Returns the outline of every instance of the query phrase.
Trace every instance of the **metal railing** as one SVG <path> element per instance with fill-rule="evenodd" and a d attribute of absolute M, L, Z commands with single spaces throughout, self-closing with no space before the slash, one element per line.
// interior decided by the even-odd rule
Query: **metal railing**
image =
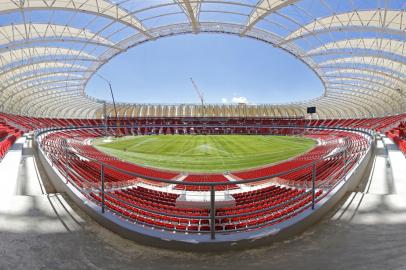
<path fill-rule="evenodd" d="M 350 131 L 363 134 L 368 145 L 359 152 L 355 152 L 349 147 L 348 143 L 336 153 L 307 163 L 303 165 L 273 174 L 248 179 L 225 182 L 191 182 L 170 180 L 137 173 L 116 167 L 110 164 L 88 156 L 83 157 L 66 146 L 47 144 L 43 143 L 44 136 L 52 132 L 80 129 L 103 129 L 103 126 L 93 127 L 82 127 L 40 129 L 35 132 L 35 138 L 40 148 L 50 161 L 52 166 L 60 171 L 64 176 L 66 180 L 89 199 L 100 205 L 101 213 L 105 213 L 106 209 L 123 218 L 136 223 L 171 231 L 187 233 L 210 233 L 212 239 L 215 239 L 216 233 L 227 233 L 250 230 L 270 225 L 289 218 L 308 209 L 314 210 L 318 202 L 344 180 L 349 169 L 357 165 L 370 149 L 374 134 L 370 130 L 315 127 L 309 127 L 305 129 Z M 132 200 L 122 194 L 117 195 L 114 188 L 106 186 L 106 176 L 111 176 L 113 172 L 128 176 L 128 178 L 148 180 L 161 185 L 166 184 L 166 193 L 187 194 L 193 196 L 194 192 L 189 192 L 187 187 L 204 187 L 204 192 L 210 194 L 210 204 L 208 209 L 200 210 L 187 209 L 174 211 L 157 209 L 140 202 L 140 198 Z M 296 192 L 293 196 L 287 197 L 286 191 L 279 194 L 263 194 L 261 201 L 267 204 L 255 208 L 253 203 L 245 205 L 245 211 L 240 206 L 219 208 L 216 199 L 216 194 L 253 194 L 264 190 L 273 184 L 288 188 Z M 100 169 L 91 168 L 97 175 L 92 180 L 77 171 L 73 165 L 76 158 L 83 158 L 88 163 L 92 163 Z M 155 222 L 158 220 L 168 220 L 167 224 L 172 224 L 172 228 L 168 229 L 163 222 Z M 133 187 L 125 183 L 119 190 Z M 155 189 L 165 193 L 165 187 Z M 56 147 L 56 151 L 47 151 L 51 147 Z M 296 173 L 302 176 L 295 178 L 291 176 Z M 243 188 L 238 191 L 229 186 Z M 188 229 L 196 224 L 196 230 Z M 237 224 L 246 224 L 240 228 Z M 142 186 L 139 181 L 135 186 Z M 147 222 L 150 216 L 152 223 Z M 223 227 L 219 231 L 216 226 Z M 226 225 L 232 225 L 227 230 Z M 287 207 L 290 211 L 284 211 Z M 224 220 L 229 222 L 223 224 Z M 106 173 L 110 169 L 110 174 Z"/>

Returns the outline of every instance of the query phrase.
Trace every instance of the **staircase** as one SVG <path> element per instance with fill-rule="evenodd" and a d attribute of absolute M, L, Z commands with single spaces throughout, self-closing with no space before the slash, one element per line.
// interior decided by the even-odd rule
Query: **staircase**
<path fill-rule="evenodd" d="M 0 164 L 0 231 L 5 231 L 15 233 L 60 233 L 80 230 L 83 220 L 73 210 L 63 194 L 55 193 L 53 186 L 49 183 L 41 165 L 35 157 L 35 152 L 32 147 L 33 135 L 27 134 L 17 140 Z"/>

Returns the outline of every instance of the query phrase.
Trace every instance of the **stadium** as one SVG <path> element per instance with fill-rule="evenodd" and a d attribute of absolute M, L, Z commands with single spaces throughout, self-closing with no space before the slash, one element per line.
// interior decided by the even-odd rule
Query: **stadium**
<path fill-rule="evenodd" d="M 309 269 L 405 269 L 406 181 L 406 3 L 401 0 L 374 1 L 356 0 L 50 0 L 2 0 L 0 4 L 0 63 L 1 67 L 0 114 L 0 269 L 7 269 L 212 269 Z M 219 59 L 243 40 L 249 40 L 250 50 L 230 61 L 227 69 L 249 67 L 257 82 L 253 85 L 248 76 L 223 76 L 221 80 L 251 84 L 248 91 L 256 102 L 248 102 L 245 97 L 222 98 L 222 104 L 209 98 L 226 96 L 227 85 L 217 82 L 214 74 L 226 68 L 221 64 L 205 64 L 211 53 Z M 299 92 L 311 91 L 306 81 L 315 80 L 322 90 L 308 98 L 292 89 L 275 86 L 286 102 L 271 102 L 269 91 L 275 82 L 269 74 L 283 68 L 283 60 L 303 68 L 299 72 L 292 66 L 284 79 L 299 84 Z M 116 63 L 120 58 L 146 69 L 157 59 L 152 80 L 141 73 L 129 75 L 165 85 L 162 91 L 142 90 L 124 79 L 134 67 Z M 194 52 L 201 74 L 191 76 L 181 69 L 189 49 Z M 185 102 L 185 91 L 170 84 L 178 75 L 186 78 L 194 100 Z M 261 72 L 269 49 L 287 58 L 265 66 L 267 74 Z M 185 55 L 165 66 L 160 53 L 175 54 L 173 46 Z M 226 39 L 226 50 L 215 53 L 207 44 Z M 190 40 L 198 40 L 202 35 L 209 41 L 198 50 Z M 201 85 L 219 85 L 211 92 Z M 132 60 L 130 52 L 138 53 L 142 56 Z M 148 47 L 159 48 L 153 53 L 147 54 Z M 154 102 L 148 102 L 148 95 L 155 96 Z"/>

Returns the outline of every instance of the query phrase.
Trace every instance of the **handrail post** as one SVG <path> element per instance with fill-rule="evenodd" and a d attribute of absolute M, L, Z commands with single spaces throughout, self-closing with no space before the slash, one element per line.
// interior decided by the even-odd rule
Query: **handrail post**
<path fill-rule="evenodd" d="M 347 151 L 347 147 L 344 151 L 343 156 L 343 178 L 345 181 L 346 171 L 346 167 Z"/>
<path fill-rule="evenodd" d="M 210 225 L 211 239 L 214 240 L 215 238 L 215 186 L 212 185 L 211 187 L 210 194 Z"/>
<path fill-rule="evenodd" d="M 71 170 L 70 169 L 69 165 L 68 165 L 64 163 L 63 163 L 66 169 L 66 170 L 63 171 L 63 173 L 66 178 L 66 184 L 70 183 L 69 182 L 69 179 L 67 171 Z"/>
<path fill-rule="evenodd" d="M 312 210 L 314 210 L 315 206 L 315 188 L 316 172 L 316 162 L 315 160 L 312 164 Z"/>
<path fill-rule="evenodd" d="M 101 165 L 101 169 L 100 167 L 101 173 L 101 185 L 102 195 L 101 193 L 102 199 L 102 206 L 101 209 L 103 214 L 105 211 L 105 199 L 104 182 L 104 167 L 102 163 Z"/>

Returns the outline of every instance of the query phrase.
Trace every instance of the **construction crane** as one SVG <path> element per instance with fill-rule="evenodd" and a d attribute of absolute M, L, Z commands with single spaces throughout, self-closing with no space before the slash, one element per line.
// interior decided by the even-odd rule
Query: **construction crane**
<path fill-rule="evenodd" d="M 96 75 L 106 82 L 109 86 L 110 92 L 112 99 L 116 120 L 118 117 L 118 116 L 115 100 L 114 96 L 111 82 L 103 76 L 97 73 L 95 73 Z"/>
<path fill-rule="evenodd" d="M 115 136 L 121 136 L 120 133 L 120 128 L 119 130 L 120 124 L 118 118 L 118 114 L 117 110 L 114 96 L 113 91 L 112 85 L 110 81 L 103 76 L 97 73 L 95 73 L 96 75 L 106 82 L 109 86 L 111 96 L 115 113 L 116 123 L 117 128 L 117 132 Z M 108 123 L 107 114 L 107 105 L 105 101 L 103 105 L 104 108 L 106 128 L 106 135 L 107 133 L 107 127 Z"/>
<path fill-rule="evenodd" d="M 203 93 L 200 91 L 195 82 L 192 77 L 191 79 L 190 77 L 190 79 L 195 90 L 197 94 L 198 95 L 201 102 L 202 108 L 202 115 L 204 118 L 205 114 L 204 97 Z"/>

